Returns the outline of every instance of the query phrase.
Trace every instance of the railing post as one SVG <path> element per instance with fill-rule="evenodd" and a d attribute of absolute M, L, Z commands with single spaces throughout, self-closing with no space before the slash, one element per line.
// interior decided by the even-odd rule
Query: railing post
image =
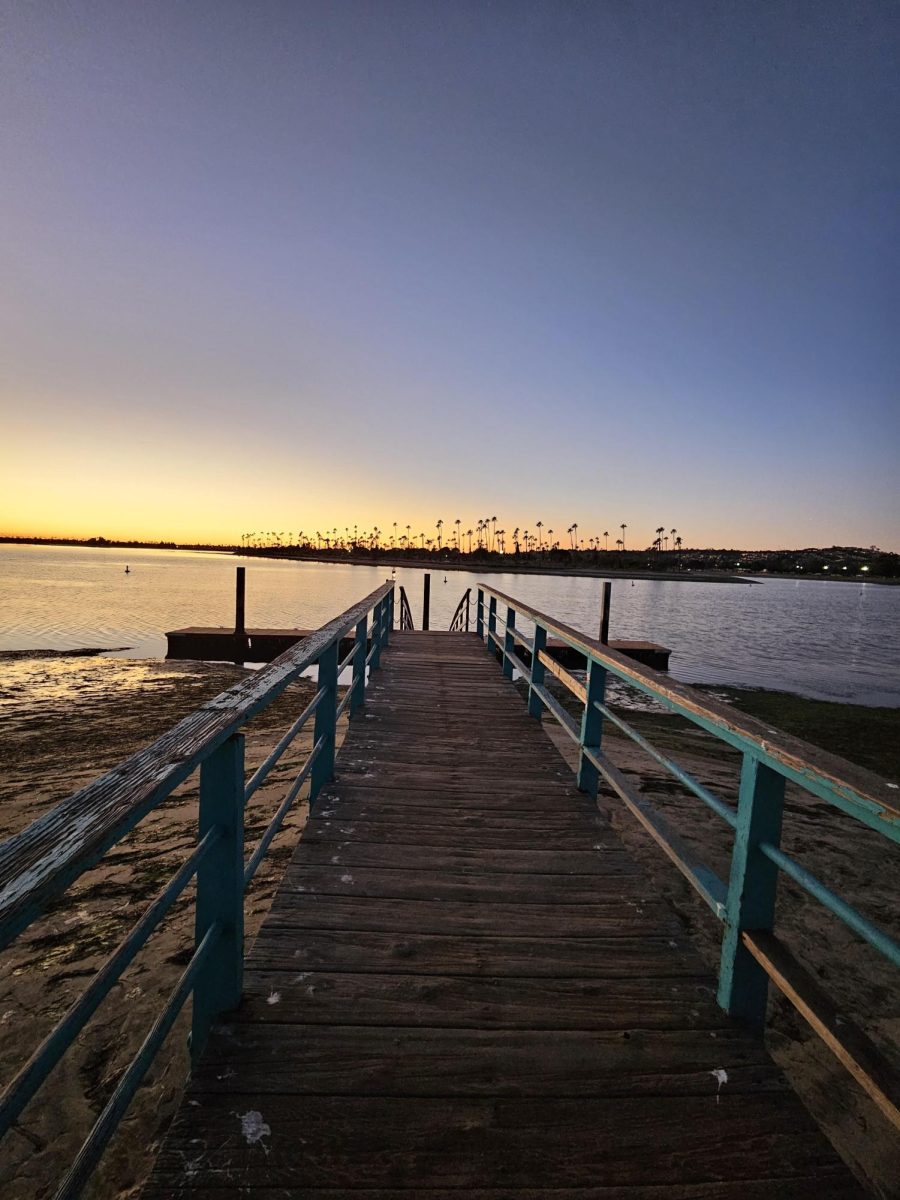
<path fill-rule="evenodd" d="M 324 738 L 322 747 L 312 767 L 309 798 L 310 812 L 317 796 L 323 787 L 334 779 L 336 716 L 337 671 L 339 648 L 339 640 L 335 639 L 322 654 L 318 662 L 318 672 L 317 689 L 326 691 L 315 712 L 314 745 Z"/>
<path fill-rule="evenodd" d="M 742 1018 L 759 1030 L 765 1025 L 769 975 L 743 945 L 741 938 L 743 931 L 769 931 L 773 928 L 778 877 L 778 868 L 760 852 L 759 844 L 765 842 L 777 847 L 780 841 L 785 787 L 784 777 L 763 764 L 750 753 L 745 753 L 742 765 L 735 836 L 726 906 L 725 927 L 720 965 L 718 1002 L 729 1014 Z"/>
<path fill-rule="evenodd" d="M 489 650 L 497 657 L 499 657 L 499 652 L 496 643 L 496 623 L 497 601 L 496 597 L 492 595 L 489 600 L 488 613 L 488 634 L 487 645 Z"/>
<path fill-rule="evenodd" d="M 506 626 L 504 640 L 504 648 L 505 652 L 503 656 L 502 670 L 505 677 L 512 679 L 513 675 L 513 665 L 508 655 L 515 652 L 515 619 L 516 615 L 515 611 L 512 607 L 507 606 Z"/>
<path fill-rule="evenodd" d="M 531 681 L 529 686 L 528 705 L 528 712 L 530 716 L 540 721 L 543 713 L 543 705 L 534 687 L 543 685 L 545 676 L 545 666 L 540 657 L 540 653 L 546 649 L 547 635 L 546 629 L 536 623 L 534 634 L 531 664 Z"/>
<path fill-rule="evenodd" d="M 477 595 L 476 622 L 476 633 L 480 640 L 484 641 L 484 593 L 482 588 L 478 588 Z"/>
<path fill-rule="evenodd" d="M 371 671 L 377 669 L 380 663 L 380 656 L 383 643 L 384 601 L 380 600 L 375 604 L 372 615 L 372 656 L 370 666 Z"/>
<path fill-rule="evenodd" d="M 390 636 L 394 629 L 395 611 L 395 589 L 393 583 L 391 589 L 388 595 L 388 610 L 387 633 L 386 644 L 389 640 Z"/>
<path fill-rule="evenodd" d="M 467 588 L 465 596 L 466 611 L 465 620 L 465 631 L 467 634 L 470 630 L 470 602 L 471 588 Z"/>
<path fill-rule="evenodd" d="M 350 717 L 363 705 L 365 697 L 365 685 L 367 646 L 367 619 L 365 615 L 357 624 L 355 628 L 355 646 L 352 667 L 351 697 L 349 707 Z"/>
<path fill-rule="evenodd" d="M 422 630 L 427 632 L 430 628 L 430 583 L 431 577 L 429 572 L 424 573 L 423 590 L 423 603 Z"/>
<path fill-rule="evenodd" d="M 591 659 L 588 666 L 587 683 L 587 695 L 581 724 L 579 763 L 577 779 L 577 788 L 596 797 L 599 785 L 599 772 L 584 752 L 585 747 L 598 754 L 601 748 L 603 716 L 594 703 L 604 703 L 607 671 L 601 664 Z"/>
<path fill-rule="evenodd" d="M 242 994 L 244 865 L 243 858 L 244 785 L 244 734 L 233 734 L 201 765 L 198 841 L 214 827 L 221 829 L 221 835 L 198 866 L 195 917 L 195 945 L 199 945 L 211 926 L 218 923 L 220 930 L 215 946 L 198 976 L 194 987 L 191 1040 L 191 1057 L 196 1064 L 206 1043 L 211 1026 L 218 1015 L 238 1007 Z"/>

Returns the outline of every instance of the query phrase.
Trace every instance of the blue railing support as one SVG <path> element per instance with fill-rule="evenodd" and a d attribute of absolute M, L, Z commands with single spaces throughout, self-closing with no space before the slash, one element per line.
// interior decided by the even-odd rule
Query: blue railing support
<path fill-rule="evenodd" d="M 380 664 L 380 657 L 383 644 L 383 634 L 385 615 L 385 605 L 382 599 L 374 608 L 372 619 L 372 643 L 369 655 L 370 666 L 373 670 L 378 668 Z"/>
<path fill-rule="evenodd" d="M 203 839 L 211 829 L 220 829 L 221 835 L 198 865 L 195 925 L 195 945 L 200 945 L 212 927 L 219 925 L 219 935 L 198 976 L 195 985 L 191 1037 L 191 1059 L 196 1062 L 204 1047 L 214 1019 L 220 1014 L 237 1007 L 241 997 L 243 973 L 243 904 L 244 882 L 243 842 L 244 789 L 244 734 L 237 733 L 230 736 L 201 766 L 198 839 Z"/>
<path fill-rule="evenodd" d="M 541 654 L 546 648 L 547 630 L 536 622 L 532 644 L 532 656 L 528 697 L 528 712 L 530 716 L 540 721 L 542 717 L 543 707 L 540 696 L 536 689 L 543 687 L 545 678 L 545 666 L 541 658 Z"/>
<path fill-rule="evenodd" d="M 516 614 L 514 608 L 508 607 L 505 625 L 504 644 L 505 653 L 502 668 L 504 676 L 510 680 L 513 676 L 513 663 L 510 657 L 515 652 L 515 622 Z"/>
<path fill-rule="evenodd" d="M 367 620 L 365 616 L 356 626 L 355 633 L 355 644 L 353 660 L 353 676 L 351 686 L 351 696 L 349 714 L 351 718 L 364 702 L 367 647 L 368 634 L 367 629 Z"/>
<path fill-rule="evenodd" d="M 582 716 L 577 784 L 578 790 L 597 796 L 599 781 L 599 771 L 585 751 L 591 751 L 596 755 L 601 754 L 601 747 L 603 724 L 603 715 L 597 705 L 604 704 L 607 672 L 605 668 L 598 662 L 591 660 L 588 665 L 587 684 L 587 695 Z"/>
<path fill-rule="evenodd" d="M 322 747 L 312 768 L 309 798 L 310 811 L 321 789 L 333 780 L 336 742 L 336 717 L 338 645 L 335 641 L 324 651 L 318 662 L 318 688 L 326 694 L 317 709 L 314 730 L 314 743 L 322 742 Z M 373 631 L 373 645 L 376 636 Z"/>
<path fill-rule="evenodd" d="M 760 849 L 761 842 L 777 847 L 780 842 L 786 780 L 749 753 L 745 753 L 742 764 L 736 825 L 726 906 L 725 927 L 721 957 L 718 996 L 720 1005 L 732 1015 L 742 1018 L 759 1030 L 765 1026 L 769 976 L 741 942 L 743 931 L 770 932 L 774 924 L 778 868 Z"/>
<path fill-rule="evenodd" d="M 500 656 L 497 641 L 497 597 L 492 595 L 489 600 L 488 608 L 487 643 L 488 649 L 499 658 Z"/>

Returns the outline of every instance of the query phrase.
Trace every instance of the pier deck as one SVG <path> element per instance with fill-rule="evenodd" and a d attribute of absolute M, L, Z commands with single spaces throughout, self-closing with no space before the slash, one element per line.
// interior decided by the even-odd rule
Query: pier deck
<path fill-rule="evenodd" d="M 857 1187 L 754 1036 L 729 1019 L 715 1003 L 716 983 L 592 801 L 573 787 L 571 772 L 474 635 L 395 632 L 337 759 L 337 779 L 320 797 L 247 962 L 242 1005 L 215 1030 L 162 1150 L 144 1200 L 181 1197 L 323 1200 L 342 1196 L 554 1200 L 709 1200 L 857 1196 Z"/>

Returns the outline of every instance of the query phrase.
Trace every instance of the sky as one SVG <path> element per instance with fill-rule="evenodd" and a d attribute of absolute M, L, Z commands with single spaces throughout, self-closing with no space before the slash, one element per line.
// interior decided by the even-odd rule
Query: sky
<path fill-rule="evenodd" d="M 583 537 L 628 523 L 628 545 L 649 544 L 657 527 L 678 528 L 686 546 L 770 547 L 854 544 L 900 551 L 900 8 L 891 0 L 845 2 L 417 0 L 246 1 L 0 0 L 0 533 L 235 542 L 247 531 L 411 525 L 415 531 L 496 514 L 505 529 L 578 525 Z"/>

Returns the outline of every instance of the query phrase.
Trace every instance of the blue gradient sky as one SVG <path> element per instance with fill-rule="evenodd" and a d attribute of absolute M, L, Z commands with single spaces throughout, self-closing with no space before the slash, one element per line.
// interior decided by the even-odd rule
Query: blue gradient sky
<path fill-rule="evenodd" d="M 497 514 L 506 528 L 578 524 L 584 536 L 629 523 L 629 544 L 649 544 L 656 526 L 677 527 L 688 545 L 766 546 L 873 543 L 900 550 L 897 462 L 900 445 L 900 95 L 900 9 L 894 2 L 802 3 L 271 3 L 0 2 L 0 405 L 0 531 L 237 539 L 246 530 L 433 523 Z"/>

